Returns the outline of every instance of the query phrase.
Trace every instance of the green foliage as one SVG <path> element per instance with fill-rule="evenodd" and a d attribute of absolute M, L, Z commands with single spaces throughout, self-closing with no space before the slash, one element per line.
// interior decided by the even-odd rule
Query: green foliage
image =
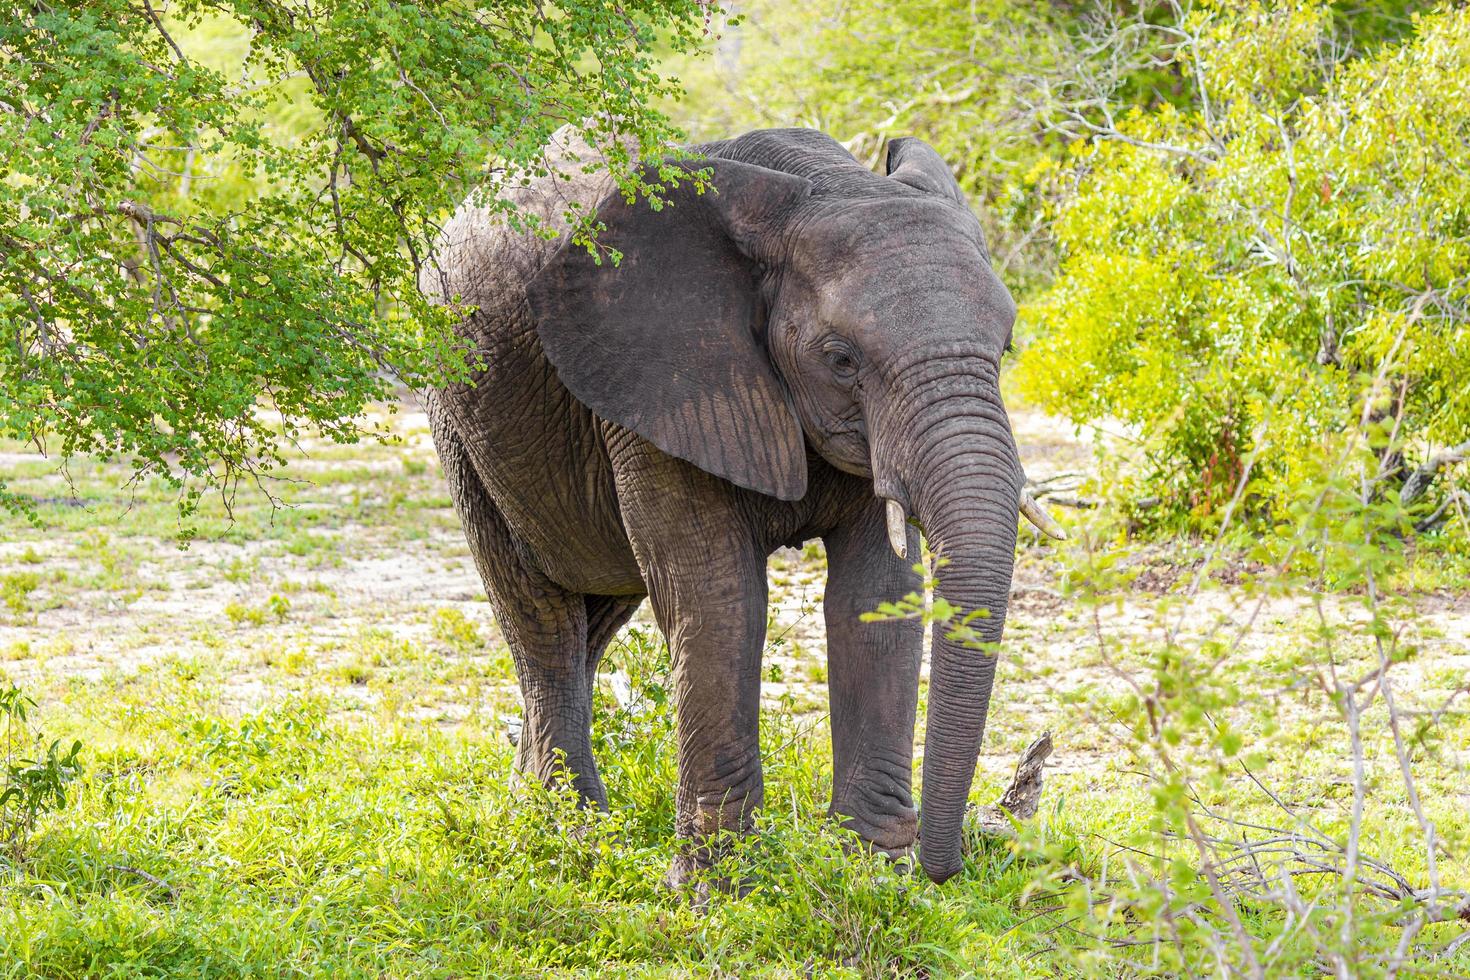
<path fill-rule="evenodd" d="M 862 622 L 879 622 L 908 619 L 921 621 L 926 625 L 944 627 L 944 638 L 967 648 L 992 656 L 998 652 L 998 644 L 983 640 L 976 622 L 990 618 L 990 611 L 983 608 L 968 610 L 956 606 L 940 595 L 938 573 L 949 561 L 929 554 L 926 543 L 924 561 L 913 566 L 913 570 L 922 577 L 920 589 L 895 600 L 880 602 L 876 609 L 860 613 Z"/>
<path fill-rule="evenodd" d="M 0 717 L 3 721 L 3 766 L 0 770 L 0 845 L 13 861 L 22 855 L 41 816 L 64 809 L 67 804 L 67 786 L 83 773 L 78 758 L 82 749 L 81 741 L 74 741 L 69 750 L 62 750 L 60 738 L 53 740 L 43 753 L 28 759 L 22 753 L 45 744 L 43 734 L 30 728 L 27 711 L 36 703 L 12 683 L 0 690 Z"/>
<path fill-rule="evenodd" d="M 435 610 L 431 617 L 431 632 L 435 640 L 456 653 L 467 655 L 478 653 L 485 643 L 475 624 L 459 610 L 451 607 L 444 607 Z"/>
<path fill-rule="evenodd" d="M 200 757 L 215 766 L 255 785 L 279 774 L 268 772 L 273 767 L 257 766 L 258 761 L 271 757 L 280 765 L 304 766 L 320 755 L 322 744 L 330 737 L 324 728 L 325 710 L 319 702 L 308 700 L 289 700 L 285 703 L 234 721 L 212 718 L 196 718 L 180 733 L 185 740 L 198 748 Z"/>
<path fill-rule="evenodd" d="M 15 572 L 0 577 L 0 598 L 13 617 L 20 618 L 30 610 L 30 596 L 41 585 L 41 576 L 34 572 Z"/>
<path fill-rule="evenodd" d="M 1332 452 L 1336 435 L 1365 425 L 1379 429 L 1371 446 L 1394 493 L 1410 473 L 1401 454 L 1423 459 L 1434 449 L 1470 440 L 1470 349 L 1466 348 L 1470 253 L 1470 14 L 1459 8 L 1417 17 L 1412 36 L 1344 62 L 1334 56 L 1331 7 L 1321 3 L 1266 5 L 1233 1 L 1199 5 L 1184 21 L 1170 57 L 1196 93 L 1184 109 L 1170 104 L 1120 117 L 1115 131 L 1075 145 L 1056 177 L 1056 237 L 1064 255 L 1057 282 L 1025 310 L 1039 337 L 1020 357 L 1020 393 L 1079 422 L 1122 421 L 1137 442 L 1116 485 L 1121 497 L 1148 500 L 1147 520 L 1179 518 L 1194 528 L 1216 524 L 1246 473 L 1245 504 L 1257 515 L 1282 516 Z"/>
<path fill-rule="evenodd" d="M 248 625 L 261 626 L 267 622 L 267 615 L 264 609 L 250 606 L 237 602 L 227 603 L 224 609 L 226 616 L 234 626 Z"/>
<path fill-rule="evenodd" d="M 290 615 L 291 604 L 289 599 L 279 594 L 272 594 L 258 607 L 235 601 L 227 603 L 223 611 L 233 626 L 247 625 L 259 627 L 264 625 L 272 619 L 279 623 L 285 623 Z"/>
<path fill-rule="evenodd" d="M 1056 35 L 1067 21 L 1066 12 L 1045 4 L 935 0 L 898 4 L 864 0 L 821 0 L 815 3 L 758 2 L 739 6 L 740 21 L 717 46 L 714 57 L 680 67 L 691 97 L 672 111 L 695 137 L 714 139 L 761 126 L 806 126 L 821 129 L 846 144 L 859 159 L 877 168 L 888 138 L 917 135 L 934 145 L 977 206 L 997 263 L 1014 289 L 1025 291 L 1044 279 L 1051 265 L 1047 249 L 1034 247 L 1044 216 L 1027 174 L 1048 153 L 1048 140 L 1034 138 L 1022 100 L 1034 77 L 1058 68 Z"/>
<path fill-rule="evenodd" d="M 647 193 L 651 186 L 630 167 L 637 155 L 657 155 L 675 133 L 651 102 L 674 91 L 654 60 L 654 47 L 693 50 L 703 37 L 708 10 L 696 0 L 498 4 L 488 10 L 457 2 L 185 0 L 160 7 L 144 0 L 9 5 L 0 19 L 0 390 L 0 432 L 68 458 L 84 453 L 128 458 L 138 476 L 159 475 L 175 489 L 186 517 L 210 488 L 232 495 L 236 485 L 280 464 L 279 444 L 311 428 L 343 442 L 365 434 L 364 406 L 388 392 L 387 372 L 412 385 L 464 376 L 472 361 L 448 329 L 457 313 L 432 307 L 416 288 L 439 223 L 464 196 L 509 174 L 545 172 L 541 150 L 553 129 L 571 123 L 602 151 L 626 194 Z M 0 504 L 28 509 L 29 501 L 0 487 Z M 588 215 L 568 216 L 588 234 Z"/>

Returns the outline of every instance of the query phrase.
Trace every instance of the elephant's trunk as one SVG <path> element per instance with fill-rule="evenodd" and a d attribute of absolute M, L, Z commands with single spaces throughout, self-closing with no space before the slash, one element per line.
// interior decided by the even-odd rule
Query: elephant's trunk
<path fill-rule="evenodd" d="M 954 635 L 958 621 L 934 624 L 922 786 L 920 863 L 932 880 L 944 881 L 961 869 L 961 824 L 983 735 L 996 666 L 995 650 L 978 649 Z M 1001 641 L 1011 580 L 1016 527 L 1016 497 L 1009 480 L 1002 491 L 974 485 L 968 499 L 919 510 L 934 552 L 949 563 L 938 569 L 938 595 L 963 614 L 985 609 L 987 617 L 971 623 L 974 633 L 987 645 Z"/>
<path fill-rule="evenodd" d="M 913 449 L 903 479 L 932 551 L 944 562 L 937 570 L 938 596 L 960 611 L 953 621 L 934 625 L 920 820 L 920 862 L 926 874 L 936 882 L 948 879 L 962 869 L 961 825 L 983 734 L 996 666 L 994 649 L 976 649 L 972 640 L 954 634 L 960 617 L 979 609 L 987 612 L 969 624 L 977 640 L 989 645 L 1001 641 L 1012 577 L 1021 474 L 1006 415 L 999 398 L 994 370 L 987 361 L 961 377 L 949 374 L 921 410 L 909 416 Z"/>

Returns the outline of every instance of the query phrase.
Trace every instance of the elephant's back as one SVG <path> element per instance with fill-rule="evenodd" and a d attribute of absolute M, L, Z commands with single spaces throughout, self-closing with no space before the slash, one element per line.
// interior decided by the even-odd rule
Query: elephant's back
<path fill-rule="evenodd" d="M 507 177 L 493 195 L 513 205 L 519 213 L 558 233 L 552 238 L 514 227 L 508 215 L 487 207 L 483 195 L 470 195 L 445 224 L 437 240 L 434 255 L 421 274 L 420 285 L 425 294 L 442 303 L 457 299 L 485 311 L 505 312 L 506 304 L 524 302 L 524 287 L 560 245 L 569 231 L 568 210 L 576 207 L 590 213 L 613 186 L 613 181 L 603 170 L 584 174 L 581 169 L 600 157 L 570 126 L 555 132 L 544 152 L 549 175 L 524 179 Z"/>
<path fill-rule="evenodd" d="M 443 227 L 432 263 L 420 277 L 421 290 L 441 303 L 456 301 L 475 309 L 456 329 L 474 347 L 485 365 L 469 385 L 448 385 L 437 394 L 437 401 L 458 434 L 474 468 L 498 509 L 550 577 L 569 589 L 595 593 L 635 592 L 642 584 L 620 520 L 610 465 L 602 448 L 595 418 L 559 381 L 539 342 L 524 289 L 568 232 L 564 213 L 575 203 L 590 211 L 613 184 L 605 174 L 579 172 L 594 152 L 564 128 L 547 147 L 548 170 L 573 172 L 571 178 L 543 177 L 500 190 L 500 196 L 560 233 L 554 240 L 514 228 L 507 218 L 471 197 Z"/>

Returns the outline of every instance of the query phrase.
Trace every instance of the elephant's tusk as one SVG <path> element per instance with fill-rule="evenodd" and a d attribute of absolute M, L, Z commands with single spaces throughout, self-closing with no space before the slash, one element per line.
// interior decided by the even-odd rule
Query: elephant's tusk
<path fill-rule="evenodd" d="M 892 549 L 898 558 L 907 559 L 907 519 L 903 506 L 893 499 L 887 499 L 886 504 L 886 523 L 888 540 Z"/>
<path fill-rule="evenodd" d="M 1035 499 L 1023 487 L 1019 494 L 1019 505 L 1020 513 L 1046 535 L 1057 540 L 1066 540 L 1068 536 L 1063 528 L 1058 525 Z M 890 510 L 890 528 L 892 519 Z"/>

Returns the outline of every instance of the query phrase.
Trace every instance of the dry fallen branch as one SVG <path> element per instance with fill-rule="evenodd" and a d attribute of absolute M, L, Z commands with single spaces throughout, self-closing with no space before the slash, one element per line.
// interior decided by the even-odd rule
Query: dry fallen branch
<path fill-rule="evenodd" d="M 1238 896 L 1255 900 L 1282 901 L 1283 876 L 1296 877 L 1323 875 L 1348 877 L 1347 846 L 1334 840 L 1309 836 L 1279 828 L 1273 836 L 1252 840 L 1243 833 L 1238 836 L 1204 835 L 1223 881 Z M 1470 922 L 1470 894 L 1455 889 L 1415 887 L 1409 878 L 1380 859 L 1358 853 L 1352 882 L 1362 893 L 1410 909 L 1407 920 L 1420 917 L 1430 924 L 1458 919 Z M 1262 829 L 1212 814 L 1214 820 L 1232 828 Z"/>
<path fill-rule="evenodd" d="M 1099 505 L 1098 501 L 1093 499 L 1070 494 L 1054 494 L 1046 495 L 1045 501 L 1049 504 L 1077 509 L 1096 509 Z M 1044 499 L 1039 496 L 1038 500 Z"/>
<path fill-rule="evenodd" d="M 1080 509 L 1092 509 L 1099 506 L 1098 501 L 1079 495 L 1078 492 L 1086 482 L 1087 478 L 1083 473 L 1067 472 L 1036 480 L 1030 479 L 1026 480 L 1026 489 L 1039 502 L 1043 500 L 1051 504 Z"/>
<path fill-rule="evenodd" d="M 1032 818 L 1038 811 L 1042 787 L 1044 763 L 1054 750 L 1051 735 L 1049 730 L 1029 745 L 1022 755 L 1012 782 L 995 805 L 976 808 L 973 812 L 974 828 L 983 835 L 1013 837 L 1015 832 L 1010 819 L 1025 820 Z"/>
<path fill-rule="evenodd" d="M 141 869 L 127 865 L 111 864 L 108 869 L 116 872 L 133 876 L 138 878 L 149 884 L 166 892 L 170 901 L 176 900 L 178 896 L 177 889 L 167 881 Z"/>

